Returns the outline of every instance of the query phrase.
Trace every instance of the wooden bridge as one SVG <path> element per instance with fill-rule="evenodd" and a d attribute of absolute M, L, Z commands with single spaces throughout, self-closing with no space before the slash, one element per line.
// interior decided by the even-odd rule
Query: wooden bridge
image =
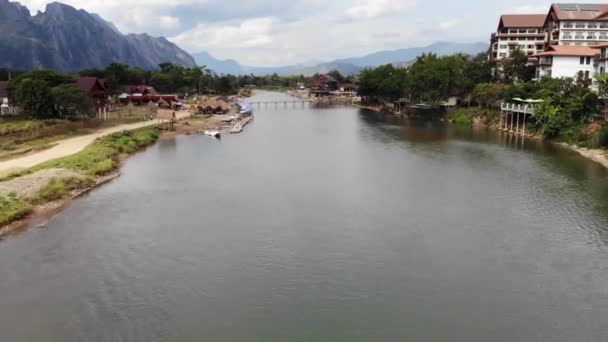
<path fill-rule="evenodd" d="M 250 102 L 251 105 L 259 109 L 262 108 L 304 108 L 314 103 L 314 101 L 310 100 L 288 100 L 284 101 L 268 101 Z"/>

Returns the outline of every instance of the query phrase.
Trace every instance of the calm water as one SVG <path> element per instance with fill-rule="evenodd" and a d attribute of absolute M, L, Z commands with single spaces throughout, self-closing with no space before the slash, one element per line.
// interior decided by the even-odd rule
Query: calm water
<path fill-rule="evenodd" d="M 400 127 L 379 120 L 375 115 L 348 108 L 296 111 L 270 108 L 257 111 L 255 123 L 242 134 L 217 141 L 201 136 L 180 137 L 162 142 L 126 162 L 122 177 L 74 203 L 42 229 L 34 228 L 0 242 L 0 341 L 316 341 L 606 341 L 608 334 L 608 173 L 574 154 L 554 147 L 515 140 L 483 131 L 456 131 L 425 124 Z M 259 93 L 257 99 L 284 99 L 284 94 Z"/>

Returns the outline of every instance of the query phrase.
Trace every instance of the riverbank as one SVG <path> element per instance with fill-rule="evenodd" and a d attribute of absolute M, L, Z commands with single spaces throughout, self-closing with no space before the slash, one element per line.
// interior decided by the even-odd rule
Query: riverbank
<path fill-rule="evenodd" d="M 498 130 L 499 112 L 495 111 L 482 110 L 475 108 L 471 108 L 464 110 L 461 109 L 451 113 L 451 117 L 449 117 L 448 122 L 457 125 L 470 125 L 480 127 L 484 127 L 495 130 Z M 608 153 L 607 149 L 583 147 L 576 144 L 568 143 L 557 140 L 546 140 L 537 132 L 530 130 L 524 137 L 531 139 L 541 141 L 546 141 L 557 144 L 565 148 L 572 150 L 589 159 L 603 166 L 608 169 Z"/>
<path fill-rule="evenodd" d="M 173 131 L 161 131 L 154 126 L 136 127 L 132 130 L 126 130 L 93 139 L 92 143 L 77 153 L 50 160 L 44 160 L 38 164 L 6 175 L 0 179 L 0 239 L 31 225 L 39 225 L 60 211 L 73 200 L 110 181 L 119 176 L 122 163 L 130 156 L 143 150 L 160 139 L 167 139 L 183 134 L 193 134 L 205 129 L 226 129 L 224 119 L 229 115 L 213 115 L 202 117 L 192 117 L 176 123 Z"/>

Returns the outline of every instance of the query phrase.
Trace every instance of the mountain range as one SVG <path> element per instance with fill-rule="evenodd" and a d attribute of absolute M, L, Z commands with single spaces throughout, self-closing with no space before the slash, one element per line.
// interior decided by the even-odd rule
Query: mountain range
<path fill-rule="evenodd" d="M 487 51 L 489 45 L 485 43 L 468 43 L 438 42 L 427 46 L 402 49 L 381 51 L 359 57 L 340 59 L 328 62 L 324 62 L 316 64 L 301 64 L 278 67 L 257 67 L 241 65 L 236 60 L 222 60 L 215 58 L 206 52 L 193 55 L 198 65 L 204 65 L 220 74 L 254 74 L 259 75 L 275 73 L 279 75 L 301 75 L 309 76 L 319 73 L 325 73 L 332 70 L 336 70 L 345 75 L 351 75 L 356 74 L 364 68 L 371 67 L 375 67 L 391 63 L 394 64 L 405 65 L 412 62 L 417 57 L 424 53 L 434 53 L 440 55 L 448 55 L 456 53 L 463 53 L 473 55 L 482 52 Z"/>
<path fill-rule="evenodd" d="M 205 52 L 191 55 L 163 37 L 153 37 L 146 34 L 122 34 L 115 25 L 96 14 L 76 9 L 68 5 L 55 2 L 47 5 L 45 11 L 32 16 L 27 8 L 19 3 L 6 0 L 0 0 L 0 67 L 23 70 L 45 67 L 70 72 L 91 68 L 103 68 L 113 62 L 118 62 L 147 69 L 156 69 L 160 63 L 169 62 L 188 67 L 196 65 L 203 65 L 219 74 L 254 74 L 303 75 L 307 76 L 336 70 L 345 75 L 357 74 L 361 69 L 390 63 L 402 65 L 406 65 L 423 53 L 435 53 L 439 55 L 458 53 L 474 54 L 487 50 L 488 45 L 484 43 L 463 43 L 439 42 L 428 46 L 376 52 L 365 56 L 320 62 L 273 67 L 261 67 L 242 65 L 234 60 L 220 60 Z"/>
<path fill-rule="evenodd" d="M 146 34 L 133 34 L 123 35 L 113 24 L 106 21 L 98 15 L 79 10 L 67 5 L 55 2 L 47 5 L 45 11 L 32 16 L 27 8 L 16 2 L 0 0 L 0 67 L 25 70 L 36 68 L 40 66 L 65 71 L 77 71 L 89 68 L 102 68 L 113 62 L 119 62 L 148 69 L 156 69 L 161 62 L 170 62 L 189 67 L 194 66 L 195 62 L 191 55 L 163 37 L 153 37 Z"/>

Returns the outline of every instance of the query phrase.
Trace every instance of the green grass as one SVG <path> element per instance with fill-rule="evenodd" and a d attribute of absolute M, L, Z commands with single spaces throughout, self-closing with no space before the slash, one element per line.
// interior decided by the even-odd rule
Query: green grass
<path fill-rule="evenodd" d="M 41 170 L 53 168 L 61 168 L 75 170 L 84 176 L 59 179 L 53 179 L 32 198 L 24 199 L 18 198 L 13 194 L 6 196 L 0 196 L 0 226 L 7 225 L 24 217 L 30 213 L 33 206 L 69 197 L 73 190 L 84 189 L 94 185 L 96 176 L 108 174 L 118 168 L 121 155 L 134 153 L 155 142 L 159 137 L 159 131 L 155 128 L 147 127 L 136 130 L 117 133 L 100 139 L 77 154 L 44 163 L 35 167 L 12 174 L 0 180 L 0 182 L 15 178 Z"/>
<path fill-rule="evenodd" d="M 475 118 L 481 119 L 485 125 L 490 125 L 497 122 L 500 114 L 500 112 L 495 110 L 473 107 L 469 108 L 459 108 L 454 112 L 450 114 L 451 120 L 455 125 L 464 126 L 469 126 L 473 124 Z"/>
<path fill-rule="evenodd" d="M 455 125 L 464 126 L 469 126 L 471 125 L 473 121 L 472 116 L 469 112 L 463 109 L 460 109 L 455 112 L 454 112 L 452 116 L 452 120 Z"/>
<path fill-rule="evenodd" d="M 28 202 L 24 200 L 18 198 L 13 194 L 6 196 L 0 196 L 0 227 L 11 223 L 23 218 L 30 213 L 32 209 L 32 205 Z"/>
<path fill-rule="evenodd" d="M 159 136 L 158 129 L 146 127 L 138 130 L 115 133 L 99 140 L 82 151 L 74 155 L 47 162 L 35 167 L 34 171 L 42 169 L 57 168 L 61 168 L 74 170 L 90 176 L 98 176 L 106 174 L 116 169 L 119 164 L 119 158 L 121 154 L 131 154 L 155 142 Z"/>
<path fill-rule="evenodd" d="M 74 190 L 83 189 L 94 185 L 95 182 L 93 178 L 89 177 L 69 177 L 71 178 L 58 179 L 54 178 L 43 188 L 39 190 L 36 196 L 30 200 L 32 204 L 41 204 L 69 197 Z"/>

